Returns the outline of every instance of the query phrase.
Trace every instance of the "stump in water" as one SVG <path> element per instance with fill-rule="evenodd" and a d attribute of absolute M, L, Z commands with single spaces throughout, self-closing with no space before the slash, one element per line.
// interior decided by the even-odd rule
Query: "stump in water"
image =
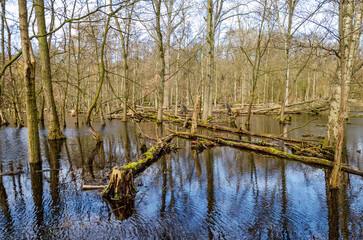
<path fill-rule="evenodd" d="M 145 156 L 136 162 L 132 162 L 124 166 L 120 167 L 114 167 L 110 175 L 110 180 L 108 185 L 102 196 L 110 200 L 124 201 L 128 199 L 133 199 L 136 194 L 136 188 L 134 184 L 134 177 L 144 171 L 149 166 L 154 162 L 159 159 L 162 155 L 170 149 L 170 143 L 174 136 L 175 135 L 171 135 L 159 141 L 158 140 L 157 144 L 150 148 L 147 152 L 143 154 Z"/>
<path fill-rule="evenodd" d="M 127 198 L 133 198 L 136 194 L 136 188 L 134 185 L 133 171 L 131 170 L 126 170 L 122 168 L 118 167 L 114 167 L 111 174 L 110 175 L 110 180 L 108 186 L 104 192 L 103 197 L 107 198 L 111 200 L 121 200 Z"/>

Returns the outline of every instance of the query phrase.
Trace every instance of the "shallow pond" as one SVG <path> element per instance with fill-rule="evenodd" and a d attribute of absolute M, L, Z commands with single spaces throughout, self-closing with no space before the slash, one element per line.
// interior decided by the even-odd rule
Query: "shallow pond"
<path fill-rule="evenodd" d="M 140 157 L 140 146 L 144 141 L 150 147 L 153 143 L 141 136 L 155 137 L 168 134 L 165 129 L 160 129 L 153 123 L 148 122 L 136 123 L 111 120 L 104 129 L 96 124 L 96 128 L 102 133 L 104 141 L 98 148 L 85 126 L 78 128 L 69 127 L 64 131 L 68 139 L 62 143 L 47 142 L 47 130 L 41 130 L 42 168 L 29 167 L 27 153 L 27 128 L 0 127 L 0 160 L 2 172 L 23 169 L 25 173 L 12 176 L 0 176 L 0 239 L 209 239 L 363 239 L 363 179 L 359 176 L 343 174 L 341 191 L 330 193 L 328 184 L 329 170 L 309 166 L 304 164 L 225 147 L 217 147 L 199 153 L 190 149 L 190 142 L 176 137 L 173 141 L 179 150 L 163 157 L 146 170 L 136 181 L 138 192 L 132 209 L 111 205 L 102 199 L 98 191 L 81 191 L 83 183 L 101 184 L 113 166 L 121 166 Z M 363 171 L 363 118 L 353 118 L 347 126 L 345 162 Z M 303 124 L 313 117 L 301 115 L 293 117 L 293 123 L 283 128 L 270 116 L 253 116 L 251 129 L 255 132 L 279 134 Z M 301 138 L 302 134 L 324 135 L 326 118 L 320 117 L 307 126 L 286 134 L 291 138 Z M 169 128 L 178 129 L 174 125 L 163 124 Z M 222 134 L 199 130 L 205 134 Z M 67 126 L 73 126 L 71 117 Z M 227 133 L 228 137 L 237 137 Z"/>

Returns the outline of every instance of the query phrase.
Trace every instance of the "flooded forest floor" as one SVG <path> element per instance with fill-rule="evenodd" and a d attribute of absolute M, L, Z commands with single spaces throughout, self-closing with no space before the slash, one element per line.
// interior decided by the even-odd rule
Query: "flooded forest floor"
<path fill-rule="evenodd" d="M 140 149 L 144 143 L 149 149 L 155 142 L 149 139 L 169 135 L 167 128 L 177 131 L 186 130 L 168 122 L 161 127 L 151 121 L 133 122 L 123 122 L 116 119 L 107 122 L 107 126 L 103 127 L 96 120 L 95 127 L 103 135 L 103 142 L 97 145 L 84 124 L 78 129 L 69 127 L 64 130 L 67 140 L 62 142 L 48 142 L 46 126 L 41 132 L 42 165 L 38 169 L 28 166 L 26 128 L 0 127 L 0 160 L 2 172 L 11 171 L 24 171 L 18 175 L 0 176 L 0 239 L 113 239 L 145 238 L 208 239 L 314 239 L 340 238 L 345 239 L 363 239 L 363 182 L 360 176 L 342 173 L 342 189 L 332 194 L 329 190 L 329 169 L 315 167 L 300 163 L 228 147 L 217 147 L 200 151 L 191 148 L 191 141 L 175 137 L 172 142 L 178 150 L 165 155 L 134 180 L 137 190 L 136 197 L 130 208 L 116 206 L 102 199 L 99 191 L 82 191 L 82 184 L 98 185 L 107 184 L 109 174 L 114 166 L 122 166 L 143 156 Z M 361 116 L 348 120 L 346 135 L 344 161 L 355 168 L 363 171 L 363 122 Z M 273 116 L 253 115 L 251 122 L 251 132 L 278 135 L 299 126 L 316 117 L 305 114 L 294 115 L 290 125 L 280 126 Z M 286 134 L 287 138 L 315 138 L 324 136 L 327 120 L 325 115 L 319 115 L 317 119 L 303 128 L 297 129 Z M 211 136 L 217 134 L 206 129 L 198 129 L 198 133 Z M 217 132 L 220 136 L 239 139 L 235 134 Z M 241 125 L 245 116 L 239 116 L 236 120 L 236 125 Z M 249 136 L 242 136 L 242 140 L 259 140 Z M 67 127 L 73 125 L 73 118 L 69 117 Z"/>

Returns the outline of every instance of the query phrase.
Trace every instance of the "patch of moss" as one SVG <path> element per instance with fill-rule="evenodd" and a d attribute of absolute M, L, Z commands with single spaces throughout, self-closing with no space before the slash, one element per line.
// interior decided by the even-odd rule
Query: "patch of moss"
<path fill-rule="evenodd" d="M 157 117 L 157 115 L 155 114 L 149 114 L 148 116 L 149 118 L 153 118 L 156 119 Z"/>
<path fill-rule="evenodd" d="M 127 170 L 132 169 L 136 170 L 138 166 L 139 165 L 144 163 L 148 160 L 152 158 L 153 158 L 153 153 L 155 153 L 159 148 L 158 146 L 154 146 L 150 148 L 149 151 L 148 151 L 143 154 L 144 158 L 141 159 L 136 162 L 132 162 L 122 167 L 123 169 Z"/>

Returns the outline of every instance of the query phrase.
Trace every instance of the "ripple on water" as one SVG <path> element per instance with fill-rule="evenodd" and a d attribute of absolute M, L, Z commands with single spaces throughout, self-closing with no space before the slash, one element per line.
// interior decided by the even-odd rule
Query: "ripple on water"
<path fill-rule="evenodd" d="M 95 177 L 95 182 L 99 181 L 98 177 L 106 174 L 115 164 L 112 159 L 117 160 L 119 164 L 125 164 L 128 152 L 133 160 L 137 157 L 141 140 L 136 137 L 139 128 L 130 123 L 124 124 L 114 121 L 101 131 L 105 140 L 100 150 L 91 161 L 88 160 L 95 148 L 95 144 L 86 127 L 75 129 L 71 127 L 64 130 L 68 140 L 61 147 L 55 157 L 51 155 L 50 146 L 45 137 L 48 130 L 41 131 L 43 169 L 58 167 L 63 170 L 30 175 L 30 168 L 27 162 L 27 142 L 26 129 L 0 128 L 0 159 L 4 170 L 17 169 L 20 165 L 28 173 L 17 176 L 2 176 L 0 184 L 0 239 L 169 239 L 280 239 L 284 238 L 303 239 L 328 239 L 334 229 L 328 224 L 337 218 L 340 223 L 338 234 L 346 233 L 347 239 L 362 239 L 363 205 L 362 179 L 352 175 L 343 179 L 346 186 L 335 199 L 336 206 L 326 190 L 326 171 L 302 164 L 263 156 L 230 148 L 221 147 L 204 151 L 196 156 L 190 149 L 190 143 L 180 139 L 174 140 L 182 149 L 171 156 L 167 156 L 156 163 L 140 176 L 143 186 L 137 186 L 139 191 L 136 198 L 133 214 L 120 221 L 108 203 L 102 200 L 97 191 L 82 192 L 80 188 L 84 181 Z M 353 166 L 363 166 L 362 160 L 355 149 L 362 145 L 362 129 L 359 122 L 352 121 L 347 130 L 350 134 L 348 158 Z M 278 125 L 272 127 L 270 117 L 254 118 L 263 127 L 256 126 L 256 131 L 277 133 Z M 156 137 L 155 125 L 144 123 L 139 126 L 149 136 Z M 306 117 L 297 117 L 296 127 L 306 122 Z M 297 129 L 293 136 L 300 136 L 302 131 Z M 124 137 L 127 129 L 128 139 Z M 90 163 L 95 166 L 90 169 Z"/>

